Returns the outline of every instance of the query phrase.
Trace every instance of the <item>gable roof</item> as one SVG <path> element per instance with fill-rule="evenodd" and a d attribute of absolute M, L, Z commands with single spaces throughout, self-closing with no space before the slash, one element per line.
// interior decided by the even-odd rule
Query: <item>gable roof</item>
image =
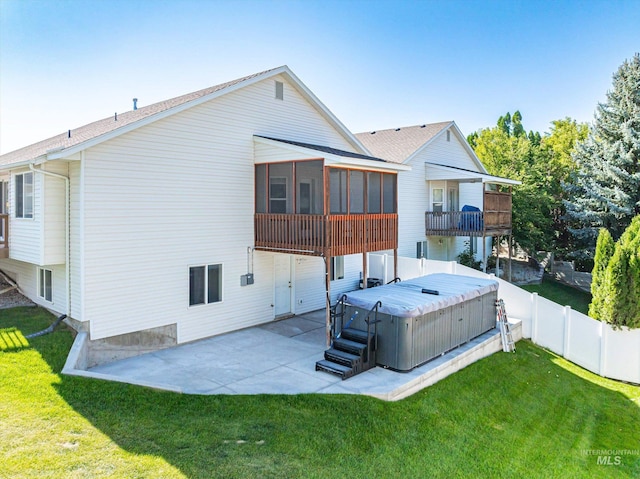
<path fill-rule="evenodd" d="M 271 69 L 170 99 L 119 114 L 73 129 L 61 134 L 0 156 L 0 164 L 4 165 L 33 162 L 39 158 L 44 157 L 48 160 L 68 157 L 78 152 L 114 137 L 210 100 L 235 90 L 274 76 L 283 74 L 291 81 L 294 88 L 316 107 L 319 111 L 356 149 L 366 153 L 366 149 L 355 137 L 292 72 L 286 65 L 285 65 Z"/>
<path fill-rule="evenodd" d="M 373 155 L 380 157 L 395 163 L 403 163 L 414 153 L 424 145 L 450 126 L 454 122 L 448 121 L 400 128 L 360 133 L 355 135 Z"/>

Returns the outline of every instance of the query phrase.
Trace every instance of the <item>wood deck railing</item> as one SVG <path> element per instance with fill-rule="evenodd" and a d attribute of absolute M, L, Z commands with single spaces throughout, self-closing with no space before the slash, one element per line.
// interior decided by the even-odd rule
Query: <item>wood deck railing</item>
<path fill-rule="evenodd" d="M 340 256 L 368 251 L 377 251 L 397 248 L 398 214 L 327 215 L 271 214 L 255 214 L 255 248 L 264 250 L 279 251 L 310 255 Z"/>
<path fill-rule="evenodd" d="M 484 211 L 474 212 L 464 212 L 460 211 L 448 212 L 425 212 L 425 228 L 427 236 L 492 236 L 510 234 L 512 226 L 511 192 L 484 192 Z"/>
<path fill-rule="evenodd" d="M 8 214 L 0 214 L 0 258 L 8 258 L 9 247 L 8 236 L 9 238 L 8 223 Z"/>

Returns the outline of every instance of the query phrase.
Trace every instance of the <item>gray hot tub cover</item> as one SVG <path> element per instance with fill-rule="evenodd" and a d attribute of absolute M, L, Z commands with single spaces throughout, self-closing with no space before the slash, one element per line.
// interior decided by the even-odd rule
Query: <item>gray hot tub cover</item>
<path fill-rule="evenodd" d="M 416 317 L 481 296 L 489 292 L 498 290 L 498 282 L 494 280 L 465 276 L 438 273 L 383 286 L 350 292 L 346 294 L 346 300 L 350 305 L 370 310 L 378 300 L 383 304 L 378 311 L 393 316 L 407 318 Z M 439 291 L 439 295 L 435 295 L 422 293 L 422 288 Z"/>

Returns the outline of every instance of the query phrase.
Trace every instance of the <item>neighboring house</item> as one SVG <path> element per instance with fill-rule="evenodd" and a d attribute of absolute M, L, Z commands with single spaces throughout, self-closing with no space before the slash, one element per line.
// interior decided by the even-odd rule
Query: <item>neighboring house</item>
<path fill-rule="evenodd" d="M 486 265 L 486 259 L 491 253 L 491 238 L 511 234 L 511 187 L 520 182 L 489 175 L 457 126 L 454 121 L 444 122 L 356 134 L 356 136 L 372 154 L 398 164 L 411 166 L 411 171 L 398 176 L 399 234 L 398 254 L 402 256 L 444 260 L 456 260 L 459 254 L 470 247 L 476 258 Z"/>
<path fill-rule="evenodd" d="M 333 300 L 342 292 L 356 289 L 364 270 L 363 252 L 397 248 L 397 173 L 409 167 L 375 158 L 286 66 L 155 104 L 134 109 L 78 128 L 0 157 L 3 212 L 0 269 L 13 278 L 27 297 L 57 313 L 67 313 L 76 329 L 88 331 L 92 340 L 126 336 L 134 342 L 160 335 L 177 344 L 262 323 L 278 317 L 324 308 L 328 289 Z"/>

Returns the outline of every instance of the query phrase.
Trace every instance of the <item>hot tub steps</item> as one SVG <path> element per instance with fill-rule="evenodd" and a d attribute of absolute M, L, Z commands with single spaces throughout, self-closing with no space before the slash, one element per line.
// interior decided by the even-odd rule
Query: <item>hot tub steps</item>
<path fill-rule="evenodd" d="M 325 350 L 324 359 L 316 363 L 316 371 L 323 371 L 340 376 L 343 380 L 367 370 L 375 366 L 375 352 L 373 351 L 374 339 L 374 335 L 365 331 L 350 328 L 346 328 L 342 330 L 339 338 L 334 339 L 331 349 Z"/>

